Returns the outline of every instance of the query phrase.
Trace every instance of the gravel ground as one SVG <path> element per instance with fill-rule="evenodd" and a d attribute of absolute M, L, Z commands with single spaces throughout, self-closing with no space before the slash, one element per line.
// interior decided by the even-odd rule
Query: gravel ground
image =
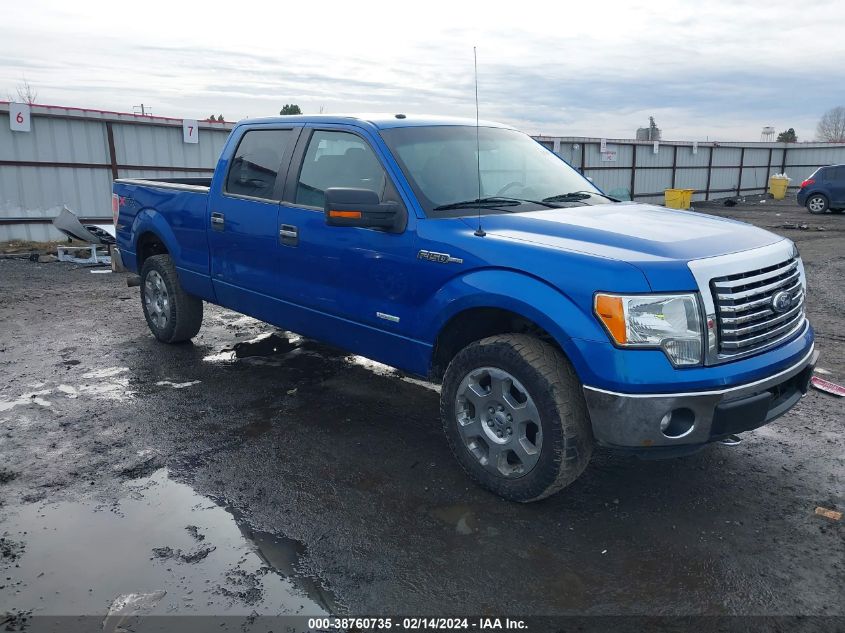
<path fill-rule="evenodd" d="M 843 510 L 845 477 L 844 400 L 814 391 L 778 422 L 748 434 L 739 447 L 713 445 L 691 457 L 651 462 L 598 450 L 583 477 L 561 494 L 530 506 L 507 503 L 471 485 L 453 460 L 439 429 L 437 392 L 386 368 L 294 336 L 226 310 L 207 306 L 203 330 L 191 345 L 163 346 L 152 339 L 143 320 L 137 288 L 127 289 L 123 276 L 67 264 L 43 264 L 0 259 L 0 621 L 15 628 L 32 615 L 88 615 L 118 619 L 125 613 L 255 615 L 290 614 L 692 615 L 845 615 L 845 551 L 842 522 L 814 515 L 816 506 Z M 698 209 L 747 221 L 796 239 L 805 260 L 809 286 L 808 310 L 822 353 L 819 365 L 833 381 L 845 382 L 845 215 L 811 216 L 791 203 L 749 201 L 732 208 L 698 204 Z"/>

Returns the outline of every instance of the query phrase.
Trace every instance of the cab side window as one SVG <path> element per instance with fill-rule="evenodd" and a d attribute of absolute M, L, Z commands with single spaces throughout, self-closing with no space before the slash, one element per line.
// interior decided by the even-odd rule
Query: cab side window
<path fill-rule="evenodd" d="M 367 142 L 356 135 L 346 132 L 317 130 L 312 135 L 304 157 L 296 190 L 295 202 L 300 205 L 320 208 L 324 206 L 325 190 L 332 187 L 360 188 L 375 191 L 383 201 L 388 179 L 374 152 Z"/>
<path fill-rule="evenodd" d="M 251 130 L 246 133 L 241 140 L 231 161 L 225 184 L 225 193 L 261 198 L 271 200 L 280 200 L 280 196 L 275 193 L 276 178 L 281 168 L 282 159 L 285 155 L 292 138 L 292 130 Z"/>

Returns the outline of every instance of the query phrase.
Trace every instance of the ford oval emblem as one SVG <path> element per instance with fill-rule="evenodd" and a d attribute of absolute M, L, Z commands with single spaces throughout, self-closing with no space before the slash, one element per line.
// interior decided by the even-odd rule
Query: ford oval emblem
<path fill-rule="evenodd" d="M 782 291 L 775 294 L 772 299 L 772 309 L 777 313 L 783 313 L 788 311 L 793 306 L 793 298 L 790 292 L 786 291 Z"/>

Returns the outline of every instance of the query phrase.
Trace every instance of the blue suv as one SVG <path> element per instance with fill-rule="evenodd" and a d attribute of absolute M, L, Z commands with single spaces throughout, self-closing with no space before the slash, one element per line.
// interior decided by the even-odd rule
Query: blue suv
<path fill-rule="evenodd" d="M 841 212 L 845 206 L 845 165 L 834 165 L 819 168 L 807 179 L 802 182 L 801 187 L 797 195 L 797 200 L 800 205 L 806 206 L 809 212 L 815 214 L 825 213 L 829 209 L 835 212 Z"/>

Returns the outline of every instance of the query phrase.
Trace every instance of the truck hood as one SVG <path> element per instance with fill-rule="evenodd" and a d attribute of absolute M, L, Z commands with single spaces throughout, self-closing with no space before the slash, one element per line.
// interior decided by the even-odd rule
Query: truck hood
<path fill-rule="evenodd" d="M 532 212 L 482 216 L 482 226 L 485 231 L 493 236 L 630 262 L 647 272 L 650 263 L 664 269 L 671 262 L 683 262 L 685 269 L 688 261 L 757 248 L 781 241 L 782 237 L 748 224 L 694 212 L 672 210 L 653 205 L 634 203 L 613 203 L 609 204 L 543 210 Z M 474 219 L 464 218 L 466 222 L 475 225 Z"/>

